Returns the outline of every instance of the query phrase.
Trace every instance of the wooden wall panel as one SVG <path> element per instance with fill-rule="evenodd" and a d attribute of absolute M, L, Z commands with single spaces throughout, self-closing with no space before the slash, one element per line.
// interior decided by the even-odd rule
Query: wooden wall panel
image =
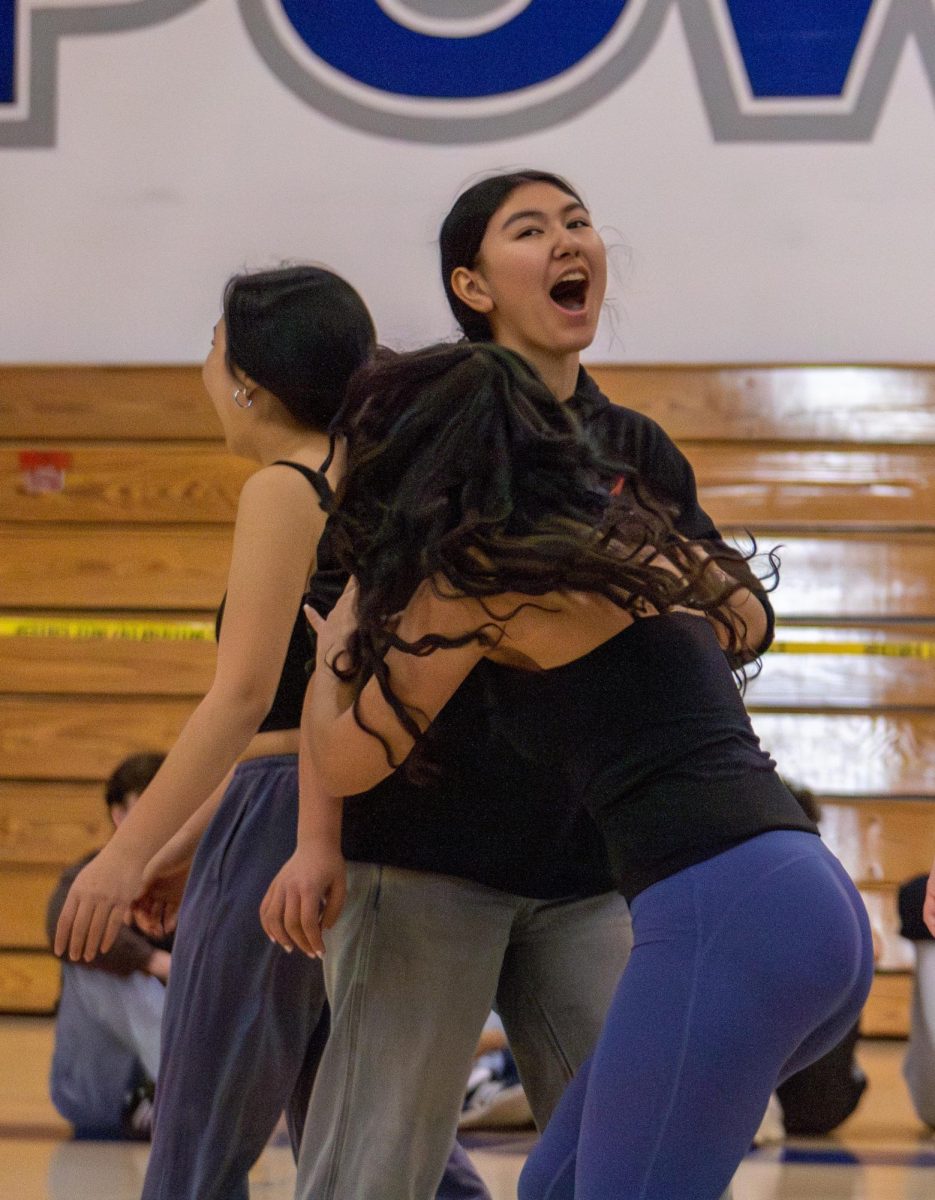
<path fill-rule="evenodd" d="M 133 753 L 170 748 L 196 703 L 192 700 L 82 697 L 66 698 L 0 697 L 0 758 L 5 776 L 10 779 L 99 780 L 106 778 L 121 759 Z"/>
<path fill-rule="evenodd" d="M 136 694 L 202 696 L 213 680 L 217 646 L 213 640 L 187 640 L 118 638 L 21 636 L 3 636 L 0 632 L 0 692 L 31 694 L 50 694 L 129 695 Z M 203 613 L 197 616 L 198 623 L 213 630 L 213 614 Z M 138 623 L 129 617 L 126 623 L 131 634 Z"/>
<path fill-rule="evenodd" d="M 201 382 L 199 366 L 151 366 L 75 367 L 67 366 L 0 366 L 0 437 L 7 439 L 153 439 L 158 440 L 219 439 L 219 422 Z"/>
<path fill-rule="evenodd" d="M 935 664 L 919 650 L 897 657 L 896 648 L 935 642 L 935 367 L 597 367 L 593 371 L 612 398 L 651 414 L 681 444 L 696 468 L 702 502 L 722 528 L 752 528 L 763 548 L 782 542 L 782 581 L 774 597 L 783 652 L 771 655 L 748 693 L 756 727 L 786 774 L 816 790 L 824 806 L 823 828 L 866 894 L 882 956 L 863 1024 L 867 1034 L 906 1032 L 910 979 L 911 948 L 895 933 L 895 890 L 901 878 L 929 865 L 935 798 Z M 224 454 L 218 422 L 195 366 L 135 368 L 0 367 L 0 538 L 0 613 L 146 621 L 209 620 L 224 589 L 236 496 L 251 467 Z M 58 965 L 45 951 L 41 920 L 47 896 L 64 865 L 105 841 L 109 831 L 101 784 L 120 758 L 136 750 L 168 747 L 210 681 L 215 651 L 210 641 L 90 640 L 71 631 L 69 637 L 0 637 L 0 1010 L 49 1011 L 58 989 Z M 21 450 L 63 451 L 72 457 L 60 494 L 28 495 L 20 469 Z M 843 653 L 860 642 L 887 653 Z"/>
<path fill-rule="evenodd" d="M 898 444 L 935 444 L 935 370 L 931 367 L 814 366 L 663 366 L 589 366 L 589 371 L 613 401 L 649 414 L 676 440 L 791 441 Z"/>
<path fill-rule="evenodd" d="M 255 471 L 255 465 L 225 453 L 223 443 L 166 443 L 151 445 L 136 443 L 84 444 L 66 440 L 54 448 L 70 455 L 71 465 L 64 470 L 62 491 L 31 495 L 20 466 L 20 453 L 27 444 L 0 448 L 0 512 L 10 521 L 128 523 L 225 523 L 234 521 L 241 484 Z"/>
<path fill-rule="evenodd" d="M 56 866 L 63 868 L 104 844 L 112 832 L 112 826 L 104 799 L 103 779 L 84 783 L 68 781 L 25 781 L 7 780 L 0 783 L 0 865 L 21 864 Z"/>
<path fill-rule="evenodd" d="M 84 526 L 43 528 L 37 525 L 15 524 L 0 528 L 6 551 L 0 564 L 0 595 L 7 606 L 73 609 L 212 609 L 219 603 L 225 587 L 232 534 L 228 526 L 176 527 L 162 529 Z"/>

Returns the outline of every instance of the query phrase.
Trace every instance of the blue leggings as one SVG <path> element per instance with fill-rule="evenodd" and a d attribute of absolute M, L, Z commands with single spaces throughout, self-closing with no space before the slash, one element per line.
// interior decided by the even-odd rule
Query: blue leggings
<path fill-rule="evenodd" d="M 814 834 L 773 830 L 647 888 L 631 903 L 635 946 L 619 984 L 595 1052 L 576 1075 L 522 1172 L 518 1194 L 521 1200 L 718 1200 L 750 1145 L 775 1085 L 829 1051 L 856 1021 L 869 991 L 873 968 L 872 940 L 864 906 L 843 867 Z"/>

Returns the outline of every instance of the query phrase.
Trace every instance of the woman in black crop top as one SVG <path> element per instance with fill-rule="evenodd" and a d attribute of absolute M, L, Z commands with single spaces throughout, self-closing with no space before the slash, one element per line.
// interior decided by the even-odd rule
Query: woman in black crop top
<path fill-rule="evenodd" d="M 855 889 L 779 777 L 755 737 L 725 655 L 748 660 L 764 636 L 764 612 L 753 595 L 699 544 L 675 534 L 667 510 L 648 493 L 628 465 L 602 451 L 520 357 L 494 346 L 462 346 L 434 349 L 376 365 L 355 379 L 339 422 L 349 433 L 348 467 L 333 516 L 336 553 L 354 579 L 329 617 L 310 616 L 318 635 L 316 668 L 303 724 L 319 779 L 334 794 L 366 789 L 398 768 L 429 777 L 433 768 L 431 726 L 467 677 L 483 682 L 495 722 L 530 763 L 549 763 L 588 808 L 605 841 L 617 885 L 631 901 L 635 944 L 595 1054 L 573 1081 L 522 1174 L 520 1200 L 577 1196 L 597 1200 L 717 1200 L 749 1146 L 773 1088 L 841 1040 L 860 1012 L 873 970 L 867 918 Z"/>
<path fill-rule="evenodd" d="M 247 1196 L 247 1173 L 261 1152 L 285 1106 L 296 1148 L 315 1069 L 328 1028 L 320 963 L 282 953 L 265 938 L 258 922 L 259 900 L 295 844 L 298 728 L 311 648 L 301 606 L 325 518 L 320 502 L 330 489 L 318 469 L 328 451 L 327 427 L 343 397 L 348 377 L 371 353 L 375 332 L 367 309 L 350 284 L 320 267 L 297 266 L 231 278 L 202 374 L 230 450 L 258 465 L 239 497 L 227 590 L 219 617 L 215 680 L 119 832 L 75 881 L 63 909 L 56 934 L 56 952 L 89 959 L 109 946 L 134 905 L 143 926 L 158 932 L 173 924 L 186 874 L 165 1013 L 154 1139 L 143 1195 L 147 1200 Z"/>

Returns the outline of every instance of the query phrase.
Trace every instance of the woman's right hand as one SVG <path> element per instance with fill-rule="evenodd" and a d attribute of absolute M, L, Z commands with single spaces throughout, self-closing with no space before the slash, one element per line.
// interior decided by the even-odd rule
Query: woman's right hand
<path fill-rule="evenodd" d="M 54 938 L 54 953 L 61 958 L 66 954 L 71 961 L 91 962 L 100 953 L 106 953 L 112 946 L 122 925 L 132 923 L 132 905 L 140 890 L 145 859 L 141 860 L 115 837 L 78 874 L 71 886 L 59 917 Z"/>
<path fill-rule="evenodd" d="M 310 957 L 322 957 L 325 951 L 321 930 L 331 928 L 339 917 L 346 897 L 346 863 L 338 846 L 323 840 L 301 843 L 273 880 L 260 906 L 260 919 L 264 930 L 271 940 L 290 953 L 296 946 Z"/>
<path fill-rule="evenodd" d="M 148 865 L 144 874 L 142 891 L 133 904 L 133 922 L 148 936 L 161 939 L 175 930 L 184 891 L 190 871 L 191 859 L 180 862 L 160 864 L 158 854 Z"/>

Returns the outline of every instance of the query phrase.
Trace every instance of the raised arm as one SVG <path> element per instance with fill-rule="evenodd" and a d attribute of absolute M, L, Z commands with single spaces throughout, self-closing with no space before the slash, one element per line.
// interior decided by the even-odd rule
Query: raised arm
<path fill-rule="evenodd" d="M 316 667 L 303 717 L 303 730 L 321 786 L 334 795 L 351 795 L 370 789 L 402 763 L 415 745 L 414 737 L 404 729 L 374 678 L 368 681 L 361 692 L 358 707 L 361 721 L 384 741 L 363 729 L 353 710 L 353 686 L 339 679 L 330 667 L 356 625 L 354 610 L 356 589 L 353 580 L 326 621 L 311 612 L 310 618 L 318 636 Z M 462 647 L 441 649 L 421 657 L 391 648 L 385 659 L 394 692 L 423 733 L 487 650 L 484 644 L 473 639 Z M 476 600 L 440 598 L 429 583 L 422 583 L 401 616 L 397 630 L 401 639 L 412 643 L 430 632 L 454 638 L 492 623 Z"/>
<path fill-rule="evenodd" d="M 141 890 L 144 869 L 147 864 L 218 786 L 256 732 L 273 699 L 324 515 L 309 495 L 308 483 L 291 468 L 273 466 L 260 471 L 244 484 L 238 508 L 227 596 L 214 683 L 183 729 L 162 766 L 106 847 L 76 880 L 62 910 L 55 937 L 54 952 L 88 960 L 111 945 L 122 922 L 129 922 L 131 905 Z"/>
<path fill-rule="evenodd" d="M 648 484 L 664 499 L 676 507 L 675 528 L 685 537 L 704 542 L 711 554 L 726 573 L 744 585 L 745 592 L 736 594 L 731 603 L 751 631 L 746 638 L 746 653 L 740 659 L 747 660 L 766 651 L 774 637 L 774 613 L 764 586 L 745 559 L 725 542 L 720 532 L 699 502 L 694 471 L 689 461 L 661 426 L 644 415 L 613 407 L 604 415 L 608 425 L 601 433 L 621 458 L 631 461 Z"/>

